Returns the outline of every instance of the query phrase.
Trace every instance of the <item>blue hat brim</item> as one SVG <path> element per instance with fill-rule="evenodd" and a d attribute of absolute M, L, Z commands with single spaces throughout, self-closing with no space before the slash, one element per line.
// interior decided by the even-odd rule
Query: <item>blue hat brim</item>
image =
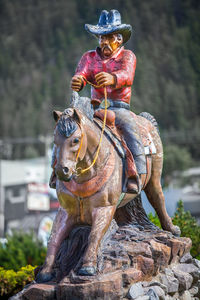
<path fill-rule="evenodd" d="M 97 36 L 101 35 L 105 35 L 113 33 L 118 33 L 122 34 L 123 38 L 123 43 L 126 43 L 130 38 L 132 31 L 132 26 L 127 24 L 123 24 L 112 26 L 114 25 L 107 25 L 103 26 L 95 25 L 85 24 L 85 27 L 86 31 L 92 34 Z"/>

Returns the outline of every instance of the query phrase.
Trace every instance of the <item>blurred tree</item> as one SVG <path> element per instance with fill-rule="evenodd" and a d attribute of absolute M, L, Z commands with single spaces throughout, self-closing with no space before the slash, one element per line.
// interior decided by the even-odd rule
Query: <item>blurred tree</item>
<path fill-rule="evenodd" d="M 174 144 L 169 145 L 165 146 L 164 149 L 164 159 L 163 176 L 171 176 L 174 170 L 178 171 L 182 171 L 192 166 L 193 164 L 194 163 L 190 153 L 188 151 L 185 147 L 181 147 Z"/>
<path fill-rule="evenodd" d="M 3 246 L 0 242 L 0 267 L 7 269 L 12 269 L 18 271 L 22 266 L 26 266 L 27 264 L 36 265 L 41 265 L 44 261 L 46 254 L 46 248 L 42 244 L 42 242 L 37 239 L 34 234 L 19 232 L 14 232 L 12 236 L 7 236 L 7 243 Z"/>
<path fill-rule="evenodd" d="M 138 113 L 142 111 L 147 111 L 154 115 L 162 130 L 182 132 L 193 132 L 193 143 L 184 141 L 188 149 L 198 162 L 200 154 L 198 129 L 200 125 L 200 71 L 200 2 L 195 0 L 187 0 L 177 1 L 169 0 L 163 1 L 155 0 L 149 1 L 113 0 L 109 1 L 101 0 L 96 3 L 91 0 L 58 1 L 54 0 L 50 1 L 0 0 L 0 26 L 1 30 L 0 43 L 0 137 L 31 136 L 51 134 L 54 125 L 51 116 L 51 110 L 56 109 L 63 110 L 69 102 L 71 91 L 69 86 L 71 77 L 82 54 L 89 49 L 94 49 L 98 43 L 96 39 L 89 35 L 84 29 L 84 23 L 96 24 L 102 9 L 118 9 L 122 16 L 122 22 L 133 24 L 133 34 L 126 47 L 134 51 L 137 57 L 137 66 L 132 95 L 131 108 Z M 81 93 L 89 94 L 88 88 Z M 179 138 L 172 142 L 177 144 Z"/>

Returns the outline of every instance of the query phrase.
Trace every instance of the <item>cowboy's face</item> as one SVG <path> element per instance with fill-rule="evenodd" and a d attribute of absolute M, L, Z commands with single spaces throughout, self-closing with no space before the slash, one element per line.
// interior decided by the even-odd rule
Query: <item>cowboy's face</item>
<path fill-rule="evenodd" d="M 99 38 L 99 45 L 101 49 L 103 56 L 108 57 L 112 55 L 113 53 L 122 43 L 123 42 L 118 39 L 118 34 L 110 34 L 106 35 L 100 35 Z"/>

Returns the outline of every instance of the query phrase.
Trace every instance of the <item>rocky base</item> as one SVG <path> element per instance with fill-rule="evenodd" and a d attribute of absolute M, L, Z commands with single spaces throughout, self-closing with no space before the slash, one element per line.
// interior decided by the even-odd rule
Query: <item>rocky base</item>
<path fill-rule="evenodd" d="M 70 236 L 62 245 L 54 267 L 55 277 L 53 281 L 46 284 L 39 284 L 33 283 L 12 299 L 30 299 L 61 300 L 67 299 L 78 300 L 103 299 L 107 300 L 128 299 L 135 299 L 139 300 L 152 299 L 200 299 L 200 262 L 192 258 L 189 253 L 191 246 L 191 240 L 187 238 L 180 238 L 174 237 L 171 233 L 159 230 L 156 226 L 150 230 L 145 229 L 140 226 L 127 226 L 129 225 L 118 227 L 114 221 L 111 227 L 102 242 L 101 248 L 98 257 L 98 273 L 94 276 L 77 276 L 77 271 L 81 265 L 81 259 L 87 244 L 86 239 L 90 231 L 90 227 L 80 227 L 75 229 Z"/>
<path fill-rule="evenodd" d="M 174 300 L 172 299 L 181 300 L 196 300 L 200 299 L 200 261 L 193 259 L 189 253 L 180 259 L 180 263 L 174 263 L 160 272 L 157 276 L 153 277 L 151 281 L 145 281 L 133 284 L 130 286 L 126 299 L 146 300 L 151 299 Z"/>

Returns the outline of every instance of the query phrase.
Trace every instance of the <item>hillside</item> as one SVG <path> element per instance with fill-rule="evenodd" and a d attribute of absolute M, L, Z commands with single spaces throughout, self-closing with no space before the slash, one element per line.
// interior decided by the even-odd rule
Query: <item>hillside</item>
<path fill-rule="evenodd" d="M 174 143 L 190 152 L 195 160 L 198 160 L 200 153 L 200 136 L 198 132 L 200 125 L 200 2 L 196 0 L 142 0 L 123 0 L 107 1 L 75 0 L 71 1 L 61 0 L 43 0 L 39 1 L 31 0 L 0 0 L 0 100 L 0 139 L 15 137 L 34 137 L 40 135 L 51 134 L 54 125 L 51 115 L 53 109 L 64 109 L 67 105 L 71 92 L 69 85 L 78 61 L 83 53 L 89 49 L 94 49 L 97 44 L 97 40 L 84 31 L 84 23 L 96 24 L 102 9 L 118 9 L 121 13 L 123 22 L 133 25 L 133 36 L 126 46 L 137 55 L 137 69 L 133 88 L 132 109 L 136 112 L 147 111 L 154 115 L 157 120 L 166 143 Z M 87 89 L 84 93 L 88 93 Z"/>

